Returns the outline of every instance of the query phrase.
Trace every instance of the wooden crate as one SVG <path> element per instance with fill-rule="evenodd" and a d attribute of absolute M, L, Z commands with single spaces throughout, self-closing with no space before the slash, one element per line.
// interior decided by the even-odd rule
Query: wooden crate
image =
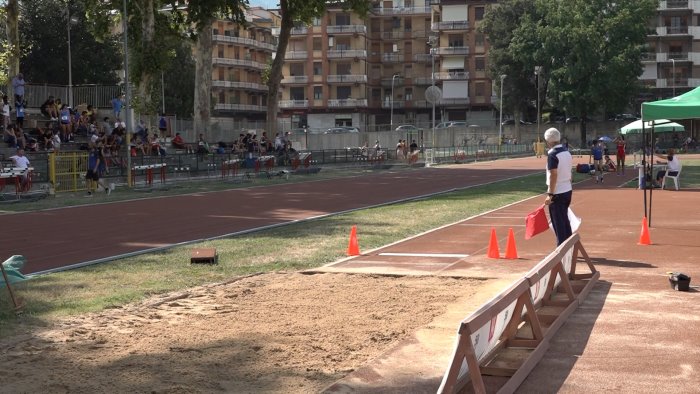
<path fill-rule="evenodd" d="M 215 248 L 197 248 L 192 250 L 191 255 L 191 263 L 218 264 L 218 256 Z"/>

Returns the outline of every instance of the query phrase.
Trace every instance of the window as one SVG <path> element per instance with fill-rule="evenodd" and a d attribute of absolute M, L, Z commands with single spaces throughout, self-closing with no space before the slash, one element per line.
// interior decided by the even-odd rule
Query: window
<path fill-rule="evenodd" d="M 313 65 L 313 75 L 322 75 L 322 63 L 320 62 L 314 62 Z"/>
<path fill-rule="evenodd" d="M 340 99 L 348 99 L 351 97 L 351 93 L 352 89 L 350 86 L 338 86 L 337 89 L 337 98 Z"/>
<path fill-rule="evenodd" d="M 476 57 L 475 60 L 475 70 L 478 71 L 484 71 L 485 69 L 485 58 L 483 57 Z"/>
<path fill-rule="evenodd" d="M 409 101 L 413 99 L 412 96 L 412 88 L 406 88 L 405 91 L 405 100 Z"/>
<path fill-rule="evenodd" d="M 404 67 L 404 77 L 409 78 L 410 78 L 413 76 L 412 69 L 412 65 L 408 64 L 407 63 Z"/>
<path fill-rule="evenodd" d="M 474 84 L 475 94 L 475 96 L 479 97 L 483 97 L 485 94 L 485 84 L 481 82 L 478 82 Z"/>
<path fill-rule="evenodd" d="M 376 89 L 372 89 L 371 94 L 373 99 L 379 99 L 381 94 L 381 91 L 382 90 L 374 88 Z"/>
<path fill-rule="evenodd" d="M 476 33 L 475 36 L 475 45 L 478 46 L 484 46 L 484 34 L 482 33 Z"/>
<path fill-rule="evenodd" d="M 212 35 L 217 35 L 219 34 L 219 30 L 215 28 L 214 28 L 212 33 L 214 34 Z"/>
<path fill-rule="evenodd" d="M 318 100 L 322 99 L 322 86 L 314 86 L 313 89 L 313 95 L 314 99 Z"/>
<path fill-rule="evenodd" d="M 352 74 L 351 69 L 351 63 L 339 63 L 337 66 L 337 74 L 340 75 L 350 75 Z"/>
<path fill-rule="evenodd" d="M 463 35 L 459 34 L 452 34 L 448 36 L 448 43 L 449 47 L 464 47 L 464 40 Z"/>
<path fill-rule="evenodd" d="M 224 91 L 220 91 L 218 95 L 218 103 L 223 104 L 227 103 L 226 102 L 226 98 L 225 93 Z"/>
<path fill-rule="evenodd" d="M 320 18 L 318 17 L 314 17 L 312 22 L 313 26 L 320 26 L 322 22 Z"/>
<path fill-rule="evenodd" d="M 217 51 L 219 59 L 224 57 L 224 47 L 222 46 L 218 46 Z"/>
<path fill-rule="evenodd" d="M 290 66 L 290 76 L 304 76 L 305 74 L 305 64 L 303 63 L 291 63 Z"/>
<path fill-rule="evenodd" d="M 305 96 L 304 87 L 291 87 L 290 90 L 290 99 L 293 100 L 305 100 Z"/>
<path fill-rule="evenodd" d="M 485 11 L 485 8 L 482 6 L 479 6 L 475 7 L 475 20 L 478 21 L 483 20 Z"/>
<path fill-rule="evenodd" d="M 322 38 L 320 37 L 313 37 L 313 50 L 316 51 L 321 51 L 322 49 Z"/>
<path fill-rule="evenodd" d="M 340 13 L 336 15 L 336 20 L 335 24 L 338 25 L 350 25 L 351 23 L 351 19 L 349 14 L 345 13 Z"/>

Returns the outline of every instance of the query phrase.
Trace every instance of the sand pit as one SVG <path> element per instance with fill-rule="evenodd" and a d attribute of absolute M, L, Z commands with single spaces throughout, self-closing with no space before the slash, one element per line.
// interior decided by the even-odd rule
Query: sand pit
<path fill-rule="evenodd" d="M 463 279 L 428 277 L 386 277 L 363 275 L 329 274 L 272 273 L 248 277 L 232 282 L 195 288 L 182 292 L 156 296 L 142 302 L 93 314 L 62 319 L 46 327 L 0 341 L 0 378 L 5 392 L 143 392 L 164 393 L 222 392 L 251 393 L 271 392 L 298 393 L 317 392 L 380 354 L 398 341 L 406 338 L 418 328 L 428 324 L 458 299 L 476 293 L 486 282 Z"/>

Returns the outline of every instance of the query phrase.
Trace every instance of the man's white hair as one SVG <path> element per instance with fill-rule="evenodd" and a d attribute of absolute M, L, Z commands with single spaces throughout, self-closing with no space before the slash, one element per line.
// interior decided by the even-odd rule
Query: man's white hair
<path fill-rule="evenodd" d="M 561 136 L 559 131 L 555 128 L 550 128 L 545 131 L 544 136 L 545 141 L 550 142 L 558 142 L 561 140 Z"/>

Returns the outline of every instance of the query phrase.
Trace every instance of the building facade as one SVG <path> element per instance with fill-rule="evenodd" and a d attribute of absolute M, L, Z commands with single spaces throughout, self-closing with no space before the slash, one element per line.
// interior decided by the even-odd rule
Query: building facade
<path fill-rule="evenodd" d="M 264 122 L 266 117 L 268 88 L 262 81 L 262 75 L 271 60 L 276 47 L 276 39 L 272 34 L 272 28 L 279 24 L 279 17 L 274 13 L 255 6 L 247 11 L 246 18 L 248 25 L 246 29 L 228 20 L 217 20 L 213 25 L 213 58 L 212 87 L 213 117 L 230 118 L 252 122 Z"/>
<path fill-rule="evenodd" d="M 490 1 L 446 0 L 388 0 L 376 2 L 365 20 L 352 12 L 330 7 L 323 17 L 316 19 L 311 26 L 300 26 L 293 30 L 286 53 L 280 100 L 280 117 L 284 127 L 322 129 L 337 126 L 351 126 L 366 130 L 390 129 L 402 124 L 414 124 L 426 127 L 431 125 L 433 104 L 436 108 L 435 121 L 462 120 L 478 123 L 477 119 L 483 118 L 490 123 L 493 117 L 491 82 L 487 74 L 487 40 L 476 30 Z M 440 89 L 440 95 L 433 86 Z"/>

